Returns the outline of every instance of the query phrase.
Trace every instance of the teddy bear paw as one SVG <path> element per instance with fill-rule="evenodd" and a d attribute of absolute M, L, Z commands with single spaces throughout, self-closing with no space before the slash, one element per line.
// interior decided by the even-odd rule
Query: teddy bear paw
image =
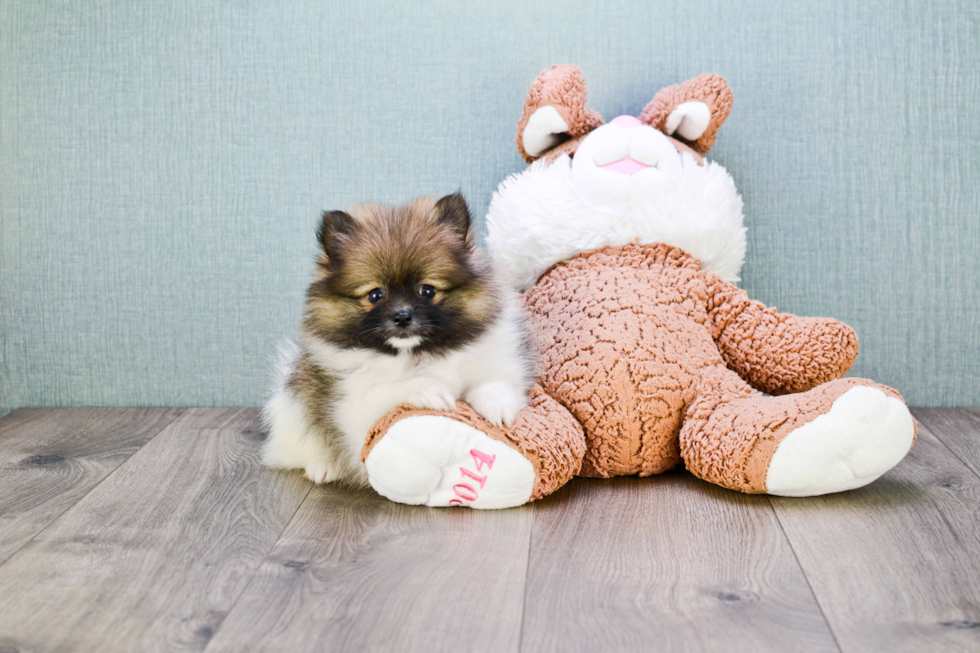
<path fill-rule="evenodd" d="M 898 398 L 889 396 L 877 388 L 858 386 L 849 390 L 835 400 L 828 411 L 794 430 L 781 441 L 771 459 L 766 478 L 766 487 L 769 494 L 783 496 L 813 496 L 854 489 L 871 483 L 900 462 L 912 446 L 915 430 L 914 421 L 906 405 Z"/>
<path fill-rule="evenodd" d="M 417 415 L 400 420 L 391 426 L 382 438 L 372 448 L 365 461 L 370 484 L 378 493 L 393 501 L 405 504 L 446 507 L 453 506 L 487 509 L 516 507 L 529 501 L 535 484 L 535 471 L 532 464 L 517 451 L 481 431 L 453 418 L 439 415 Z"/>

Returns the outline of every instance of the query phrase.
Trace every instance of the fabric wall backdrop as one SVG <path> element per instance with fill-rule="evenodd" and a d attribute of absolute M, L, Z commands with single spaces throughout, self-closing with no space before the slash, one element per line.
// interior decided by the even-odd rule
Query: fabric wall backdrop
<path fill-rule="evenodd" d="M 915 405 L 980 405 L 980 216 L 980 118 L 980 2 L 786 2 L 574 3 L 552 2 L 280 2 L 19 2 L 0 3 L 0 170 L 2 358 L 0 409 L 29 405 L 260 405 L 268 388 L 268 360 L 279 338 L 294 331 L 311 266 L 318 211 L 362 200 L 403 201 L 416 195 L 463 190 L 482 219 L 496 183 L 524 166 L 514 149 L 514 130 L 529 83 L 551 63 L 573 62 L 585 69 L 593 105 L 607 117 L 639 112 L 659 88 L 708 71 L 724 74 L 737 99 L 711 156 L 730 169 L 744 197 L 749 244 L 742 284 L 752 296 L 788 312 L 839 317 L 857 328 L 862 352 L 852 372 L 895 386 Z"/>

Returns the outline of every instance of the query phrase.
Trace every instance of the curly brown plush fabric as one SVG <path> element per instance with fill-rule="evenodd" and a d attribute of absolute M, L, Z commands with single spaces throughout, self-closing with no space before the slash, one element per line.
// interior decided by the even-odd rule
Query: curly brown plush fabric
<path fill-rule="evenodd" d="M 708 105 L 711 117 L 708 127 L 699 138 L 686 144 L 701 154 L 708 152 L 714 143 L 719 129 L 730 114 L 734 96 L 725 79 L 718 74 L 704 74 L 679 84 L 667 87 L 659 91 L 639 116 L 640 120 L 665 133 L 668 116 L 680 105 L 689 101 L 700 101 Z"/>
<path fill-rule="evenodd" d="M 713 336 L 728 366 L 757 389 L 773 395 L 801 392 L 843 375 L 849 370 L 857 356 L 859 347 L 856 333 L 847 325 L 831 318 L 808 318 L 779 313 L 757 301 L 750 300 L 744 291 L 722 280 L 715 274 L 705 270 L 703 276 L 707 282 L 710 299 L 708 307 L 712 323 Z"/>
<path fill-rule="evenodd" d="M 539 385 L 531 388 L 529 405 L 519 412 L 513 424 L 507 429 L 498 428 L 487 422 L 466 403 L 459 401 L 453 414 L 401 405 L 373 425 L 362 449 L 361 460 L 366 461 L 371 450 L 396 422 L 409 417 L 423 415 L 450 416 L 513 448 L 532 463 L 535 473 L 535 481 L 530 500 L 534 501 L 555 491 L 579 473 L 586 446 L 582 426 L 557 402 L 546 394 Z"/>
<path fill-rule="evenodd" d="M 584 425 L 588 446 L 581 475 L 603 477 L 632 474 L 651 475 L 670 469 L 681 462 L 678 435 L 685 405 L 693 399 L 692 386 L 702 367 L 724 364 L 711 336 L 707 311 L 708 296 L 698 262 L 681 250 L 664 245 L 609 248 L 576 256 L 553 267 L 524 298 L 538 336 L 544 389 L 566 407 Z"/>
<path fill-rule="evenodd" d="M 581 137 L 604 123 L 600 113 L 585 107 L 587 90 L 583 73 L 577 66 L 562 64 L 552 66 L 538 75 L 527 94 L 522 115 L 518 122 L 516 139 L 518 150 L 526 162 L 530 163 L 539 157 L 529 155 L 524 149 L 523 138 L 524 130 L 531 116 L 538 109 L 545 106 L 553 106 L 568 126 L 567 135 L 576 142 L 574 146 L 565 143 L 561 152 L 573 152 Z M 559 156 L 552 149 L 548 155 Z"/>
<path fill-rule="evenodd" d="M 849 368 L 858 350 L 853 330 L 836 320 L 799 318 L 769 309 L 709 271 L 702 270 L 698 261 L 678 248 L 661 245 L 609 247 L 556 264 L 524 298 L 540 340 L 544 389 L 562 403 L 585 427 L 588 447 L 581 475 L 605 477 L 628 474 L 658 474 L 686 459 L 679 440 L 686 409 L 702 400 L 698 392 L 712 390 L 713 385 L 700 386 L 705 369 L 725 369 L 726 362 L 759 389 L 773 393 L 801 391 L 840 376 Z M 739 392 L 752 391 L 733 371 L 727 375 L 740 381 Z"/>

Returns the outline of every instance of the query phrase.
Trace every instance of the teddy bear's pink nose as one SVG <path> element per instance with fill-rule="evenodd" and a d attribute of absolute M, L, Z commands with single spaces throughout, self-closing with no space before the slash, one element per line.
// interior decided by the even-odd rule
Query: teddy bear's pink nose
<path fill-rule="evenodd" d="M 634 127 L 643 125 L 643 123 L 635 117 L 626 115 L 621 115 L 612 120 L 611 124 L 626 128 Z"/>

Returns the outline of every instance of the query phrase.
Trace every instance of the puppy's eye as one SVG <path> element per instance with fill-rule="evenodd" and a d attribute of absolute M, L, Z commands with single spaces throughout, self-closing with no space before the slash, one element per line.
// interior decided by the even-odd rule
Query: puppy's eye
<path fill-rule="evenodd" d="M 372 304 L 377 304 L 381 302 L 385 297 L 385 292 L 380 288 L 374 288 L 368 292 L 367 297 L 368 301 Z"/>
<path fill-rule="evenodd" d="M 418 293 L 422 298 L 431 299 L 435 297 L 436 289 L 432 285 L 424 284 L 418 288 Z"/>

